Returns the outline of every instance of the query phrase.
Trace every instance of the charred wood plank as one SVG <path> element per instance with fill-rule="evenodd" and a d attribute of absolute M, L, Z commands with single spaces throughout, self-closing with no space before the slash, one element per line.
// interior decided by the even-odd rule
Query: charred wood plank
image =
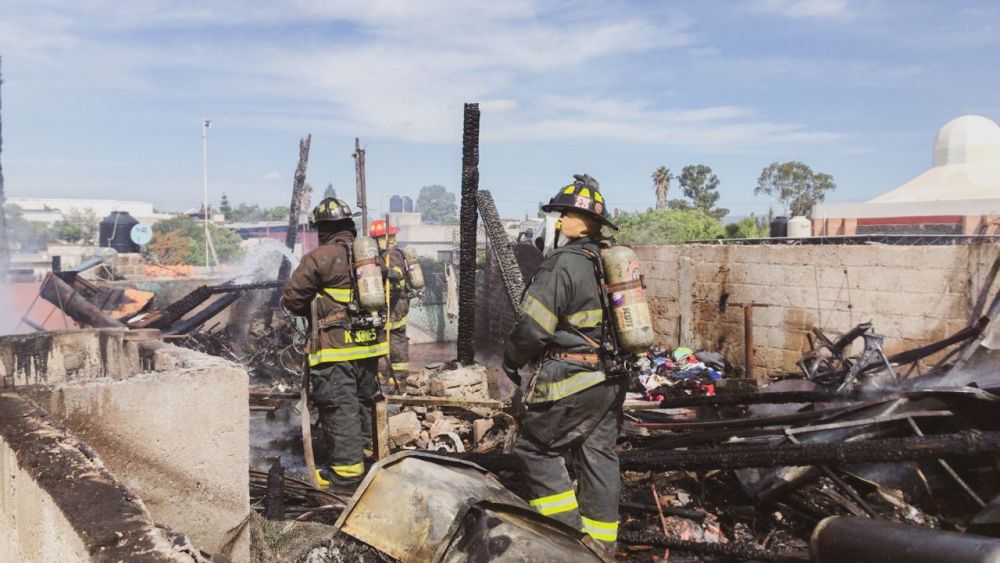
<path fill-rule="evenodd" d="M 726 543 L 698 542 L 667 537 L 658 533 L 625 530 L 621 532 L 618 537 L 619 542 L 630 545 L 644 545 L 671 549 L 694 554 L 705 555 L 745 561 L 774 561 L 778 562 L 797 561 L 809 561 L 809 553 L 801 552 L 778 552 L 770 551 L 754 545 L 743 543 Z"/>
<path fill-rule="evenodd" d="M 633 451 L 623 452 L 620 457 L 622 469 L 634 470 L 731 469 L 762 467 L 824 465 L 837 465 L 935 459 L 942 457 L 966 457 L 989 456 L 993 458 L 1000 456 L 1000 432 L 965 431 L 965 432 L 918 437 L 889 438 L 843 443 L 827 443 L 721 447 L 663 452 Z"/>

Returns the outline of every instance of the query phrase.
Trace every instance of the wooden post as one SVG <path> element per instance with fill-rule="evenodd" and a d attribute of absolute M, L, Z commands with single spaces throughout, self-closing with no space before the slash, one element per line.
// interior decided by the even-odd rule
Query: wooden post
<path fill-rule="evenodd" d="M 387 402 L 385 397 L 380 395 L 375 401 L 372 414 L 374 455 L 376 460 L 381 460 L 389 456 L 390 452 L 389 441 L 389 432 Z"/>

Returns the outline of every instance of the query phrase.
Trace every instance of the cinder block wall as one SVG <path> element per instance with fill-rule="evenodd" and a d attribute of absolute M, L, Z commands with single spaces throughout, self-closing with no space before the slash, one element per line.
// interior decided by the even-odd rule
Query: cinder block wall
<path fill-rule="evenodd" d="M 101 460 L 75 438 L 51 424 L 48 415 L 27 399 L 17 394 L 0 392 L 0 562 L 129 561 L 190 563 L 195 550 L 183 536 L 156 526 L 141 500 L 104 469 Z"/>
<path fill-rule="evenodd" d="M 885 335 L 885 351 L 890 354 L 936 341 L 965 327 L 992 263 L 1000 251 L 1000 244 L 950 246 L 816 245 L 680 245 L 635 247 L 643 268 L 656 332 L 662 342 L 722 352 L 730 361 L 742 364 L 744 331 L 741 307 L 719 307 L 725 293 L 729 304 L 753 303 L 767 306 L 753 310 L 755 375 L 761 377 L 780 372 L 798 371 L 795 363 L 808 346 L 807 333 L 816 325 L 832 337 L 862 322 L 873 321 L 875 333 Z"/>
<path fill-rule="evenodd" d="M 140 332 L 121 329 L 99 329 L 0 337 L 0 377 L 4 388 L 33 397 L 41 407 L 97 452 L 113 475 L 142 499 L 155 521 L 186 533 L 197 547 L 241 562 L 250 559 L 246 534 L 230 541 L 249 512 L 249 444 L 248 375 L 242 367 L 225 360 L 162 342 Z"/>

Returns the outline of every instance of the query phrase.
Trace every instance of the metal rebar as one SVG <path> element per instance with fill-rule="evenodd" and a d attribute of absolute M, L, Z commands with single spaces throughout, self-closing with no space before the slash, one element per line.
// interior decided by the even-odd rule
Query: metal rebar
<path fill-rule="evenodd" d="M 475 360 L 474 346 L 475 328 L 476 260 L 478 218 L 477 209 L 477 197 L 479 181 L 479 141 L 480 113 L 478 104 L 467 103 L 464 107 L 461 204 L 460 217 L 459 296 L 459 312 L 457 346 L 457 360 L 466 365 L 472 365 Z"/>

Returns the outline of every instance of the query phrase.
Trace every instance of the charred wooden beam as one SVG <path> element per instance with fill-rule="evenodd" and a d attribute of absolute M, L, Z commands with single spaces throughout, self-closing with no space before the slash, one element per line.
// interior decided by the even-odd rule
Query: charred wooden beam
<path fill-rule="evenodd" d="M 835 465 L 936 459 L 942 457 L 974 457 L 984 455 L 995 457 L 1000 453 L 1000 432 L 965 431 L 965 432 L 918 437 L 889 438 L 842 443 L 829 443 L 717 447 L 692 450 L 664 451 L 628 451 L 621 454 L 621 468 L 633 470 L 730 469 L 788 466 Z"/>
<path fill-rule="evenodd" d="M 311 134 L 307 134 L 304 138 L 300 139 L 299 148 L 299 158 L 294 174 L 292 194 L 289 208 L 288 227 L 286 232 L 285 245 L 290 251 L 294 250 L 297 238 L 301 210 L 306 190 L 305 180 L 311 141 Z M 273 311 L 278 307 L 281 296 L 281 290 L 275 290 L 272 294 L 270 306 L 271 312 L 267 316 L 266 324 L 269 329 L 273 321 Z M 283 255 L 277 278 L 283 280 L 289 277 L 291 265 L 287 257 Z"/>
<path fill-rule="evenodd" d="M 460 223 L 459 290 L 459 308 L 457 358 L 463 365 L 471 365 L 475 362 L 474 355 L 476 280 L 476 255 L 478 222 L 477 199 L 479 180 L 479 141 L 480 113 L 478 104 L 470 103 L 464 105 L 463 146 Z"/>
<path fill-rule="evenodd" d="M 665 548 L 695 554 L 712 556 L 743 561 L 774 561 L 778 562 L 799 561 L 809 561 L 809 555 L 804 552 L 776 552 L 764 549 L 755 545 L 744 543 L 729 543 L 699 542 L 668 537 L 660 533 L 633 531 L 626 530 L 621 532 L 618 537 L 619 542 L 630 545 L 642 545 Z"/>

